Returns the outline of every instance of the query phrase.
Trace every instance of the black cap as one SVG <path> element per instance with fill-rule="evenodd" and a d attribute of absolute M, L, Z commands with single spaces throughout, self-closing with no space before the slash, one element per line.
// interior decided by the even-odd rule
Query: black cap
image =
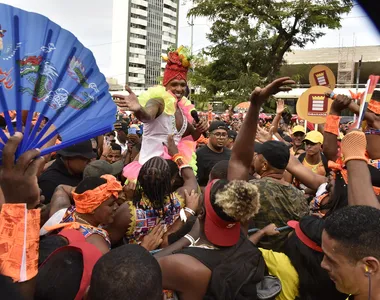
<path fill-rule="evenodd" d="M 227 133 L 229 129 L 228 128 L 227 124 L 221 121 L 213 121 L 210 125 L 208 130 L 210 131 L 208 132 L 211 132 L 218 129 L 222 129 L 227 131 Z"/>
<path fill-rule="evenodd" d="M 57 154 L 61 155 L 63 157 L 82 157 L 87 159 L 91 159 L 96 157 L 96 153 L 94 152 L 92 148 L 92 144 L 90 140 L 87 141 L 75 144 L 63 149 L 58 151 Z"/>
<path fill-rule="evenodd" d="M 255 152 L 259 154 L 262 154 L 264 157 L 272 167 L 283 170 L 284 169 L 285 169 L 288 164 L 290 156 L 290 152 L 288 147 L 285 143 L 277 141 L 268 141 L 262 144 L 256 144 L 255 142 Z"/>
<path fill-rule="evenodd" d="M 228 130 L 228 137 L 232 139 L 233 139 L 234 142 L 237 136 L 237 132 L 233 130 Z"/>

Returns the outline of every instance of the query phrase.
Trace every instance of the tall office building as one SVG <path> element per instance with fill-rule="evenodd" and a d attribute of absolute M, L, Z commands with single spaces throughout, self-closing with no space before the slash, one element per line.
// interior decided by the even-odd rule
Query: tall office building
<path fill-rule="evenodd" d="M 118 83 L 122 85 L 126 83 L 134 90 L 142 90 L 152 86 L 158 84 L 158 78 L 162 75 L 162 71 L 166 64 L 162 62 L 161 54 L 166 54 L 169 46 L 173 45 L 177 46 L 178 34 L 178 26 L 179 0 L 113 0 L 113 23 L 112 46 L 112 77 L 117 79 Z"/>

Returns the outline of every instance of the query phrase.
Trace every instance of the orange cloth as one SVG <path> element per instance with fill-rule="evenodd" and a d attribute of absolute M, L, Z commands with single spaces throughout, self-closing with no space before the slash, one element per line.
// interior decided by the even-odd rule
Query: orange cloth
<path fill-rule="evenodd" d="M 100 206 L 103 202 L 107 200 L 112 196 L 118 199 L 118 194 L 122 189 L 121 184 L 117 181 L 115 177 L 111 175 L 104 175 L 100 177 L 107 180 L 108 182 L 92 190 L 89 190 L 81 194 L 78 194 L 74 192 L 72 193 L 74 201 L 75 201 L 76 211 L 84 214 L 93 212 L 96 208 Z"/>
<path fill-rule="evenodd" d="M 39 241 L 40 219 L 40 210 L 36 209 L 28 210 L 26 204 L 3 204 L 0 216 L 0 273 L 4 275 L 12 278 L 14 282 L 24 282 L 36 276 L 38 271 L 38 257 Z"/>
<path fill-rule="evenodd" d="M 368 109 L 376 114 L 380 114 L 380 102 L 375 100 L 371 99 L 369 103 L 368 104 Z"/>
<path fill-rule="evenodd" d="M 336 162 L 330 161 L 328 163 L 328 167 L 335 172 L 340 171 L 343 178 L 346 184 L 348 184 L 348 172 L 344 165 L 343 160 L 340 158 L 338 158 Z M 380 187 L 377 187 L 373 186 L 373 189 L 375 193 L 377 196 L 380 195 Z"/>
<path fill-rule="evenodd" d="M 325 127 L 324 128 L 324 132 L 326 132 L 339 136 L 339 131 L 340 117 L 335 115 L 328 115 L 326 119 Z"/>
<path fill-rule="evenodd" d="M 204 137 L 202 134 L 198 140 L 197 139 L 197 144 L 208 144 L 208 140 L 210 139 Z"/>

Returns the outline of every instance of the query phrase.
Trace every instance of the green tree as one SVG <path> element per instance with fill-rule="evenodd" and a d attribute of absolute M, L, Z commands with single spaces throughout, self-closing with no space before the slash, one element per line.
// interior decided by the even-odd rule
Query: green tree
<path fill-rule="evenodd" d="M 351 0 L 231 0 L 193 0 L 194 7 L 190 10 L 188 16 L 201 17 L 208 17 L 213 23 L 208 38 L 212 45 L 204 50 L 204 54 L 211 58 L 211 63 L 195 68 L 196 72 L 202 75 L 202 81 L 208 83 L 206 89 L 213 94 L 220 92 L 224 94 L 231 92 L 234 99 L 244 97 L 243 102 L 248 97 L 246 91 L 252 89 L 255 84 L 269 82 L 277 76 L 284 61 L 285 52 L 291 51 L 292 46 L 303 48 L 309 42 L 315 43 L 319 37 L 325 34 L 320 30 L 324 28 L 333 29 L 340 28 L 342 14 L 350 12 L 353 4 Z"/>

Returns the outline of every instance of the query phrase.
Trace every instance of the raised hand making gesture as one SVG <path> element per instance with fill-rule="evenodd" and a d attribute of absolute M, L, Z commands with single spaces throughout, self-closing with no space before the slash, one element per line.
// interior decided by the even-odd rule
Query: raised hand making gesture
<path fill-rule="evenodd" d="M 289 91 L 292 89 L 289 85 L 295 84 L 295 81 L 291 80 L 290 77 L 284 77 L 275 80 L 269 84 L 264 88 L 256 87 L 254 91 L 252 93 L 250 97 L 250 101 L 253 105 L 257 105 L 260 106 L 271 96 L 276 94 L 281 91 Z"/>
<path fill-rule="evenodd" d="M 136 112 L 140 110 L 141 106 L 135 93 L 126 85 L 125 88 L 127 92 L 128 90 L 129 95 L 128 96 L 117 94 L 116 94 L 112 96 L 116 105 L 122 109 L 126 111 Z"/>

